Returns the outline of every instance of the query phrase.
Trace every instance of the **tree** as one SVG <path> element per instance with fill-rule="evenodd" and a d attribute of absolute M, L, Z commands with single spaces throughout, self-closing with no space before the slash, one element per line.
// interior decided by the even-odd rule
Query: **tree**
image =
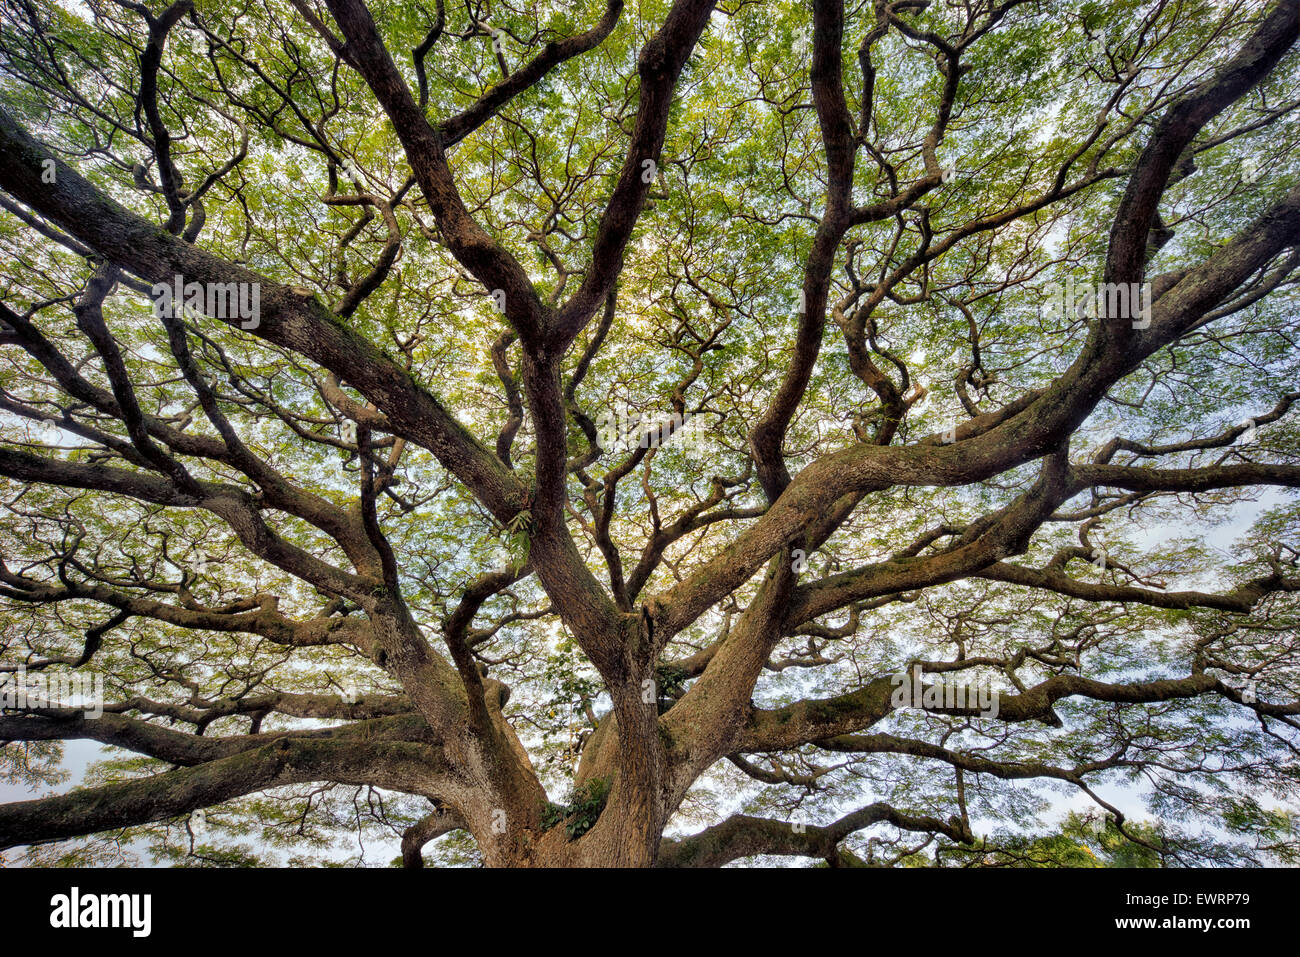
<path fill-rule="evenodd" d="M 3 557 L 4 668 L 12 690 L 38 679 L 102 681 L 102 716 L 74 699 L 6 698 L 0 749 L 11 782 L 52 781 L 66 740 L 88 739 L 110 748 L 79 789 L 0 806 L 0 847 L 31 846 L 27 859 L 108 860 L 125 839 L 172 860 L 257 864 L 282 846 L 298 861 L 318 861 L 338 832 L 399 833 L 406 864 L 430 855 L 500 865 L 718 865 L 762 854 L 843 863 L 1068 863 L 1085 837 L 1123 860 L 1169 864 L 1293 860 L 1300 644 L 1296 307 L 1300 244 L 1298 2 L 955 0 L 581 3 L 137 0 L 4 0 L 0 132 Z M 1100 808 L 1105 822 L 1044 839 L 1051 795 L 1072 793 Z M 1129 820 L 1103 786 L 1146 802 L 1146 820 Z"/>

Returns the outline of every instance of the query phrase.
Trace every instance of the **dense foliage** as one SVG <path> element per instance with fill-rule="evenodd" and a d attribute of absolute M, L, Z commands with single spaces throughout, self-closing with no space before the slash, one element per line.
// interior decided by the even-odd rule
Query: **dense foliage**
<path fill-rule="evenodd" d="M 102 682 L 102 717 L 71 701 L 6 701 L 0 720 L 1 780 L 46 794 L 0 806 L 5 862 L 338 863 L 438 863 L 715 865 L 772 855 L 848 864 L 1136 866 L 1296 862 L 1300 689 L 1300 347 L 1300 83 L 1296 0 L 861 0 L 638 0 L 253 0 L 0 0 L 0 674 L 82 676 Z M 174 282 L 238 286 L 245 308 L 168 309 Z M 903 673 L 921 689 L 956 683 L 993 694 L 996 708 L 895 698 Z M 1130 313 L 1076 307 L 1080 289 L 1134 289 Z M 65 740 L 105 746 L 81 780 L 66 780 Z"/>

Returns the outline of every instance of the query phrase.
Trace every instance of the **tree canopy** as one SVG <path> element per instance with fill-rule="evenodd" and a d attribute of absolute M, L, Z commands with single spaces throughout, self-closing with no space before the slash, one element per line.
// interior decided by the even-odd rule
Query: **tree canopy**
<path fill-rule="evenodd" d="M 366 848 L 400 840 L 403 864 L 716 866 L 749 859 L 916 866 L 1279 864 L 1300 858 L 1300 426 L 1300 89 L 1298 0 L 723 0 L 80 0 L 0 0 L 0 673 L 9 687 L 81 687 L 81 696 L 8 695 L 0 712 L 1 780 L 50 792 L 0 805 L 0 845 L 8 862 L 375 863 Z M 66 789 L 65 741 L 103 745 L 99 760 Z"/>

